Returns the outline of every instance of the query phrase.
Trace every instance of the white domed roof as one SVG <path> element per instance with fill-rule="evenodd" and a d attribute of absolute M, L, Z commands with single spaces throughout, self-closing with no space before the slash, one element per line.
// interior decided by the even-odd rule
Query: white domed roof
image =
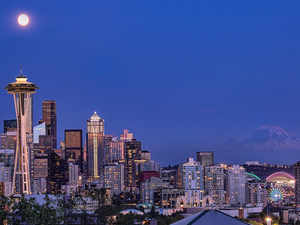
<path fill-rule="evenodd" d="M 97 115 L 96 110 L 93 115 L 90 119 L 93 120 L 100 120 L 101 118 Z"/>
<path fill-rule="evenodd" d="M 134 213 L 133 214 L 137 213 L 135 214 L 143 215 L 144 213 L 138 210 L 134 209 L 127 209 L 122 211 L 119 213 L 126 214 L 130 212 Z"/>

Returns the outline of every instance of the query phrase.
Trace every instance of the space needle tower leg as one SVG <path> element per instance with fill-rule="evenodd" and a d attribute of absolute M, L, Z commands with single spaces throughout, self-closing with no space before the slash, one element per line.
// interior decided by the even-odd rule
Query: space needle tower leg
<path fill-rule="evenodd" d="M 27 194 L 31 194 L 30 180 L 29 167 L 29 160 L 28 155 L 29 155 L 26 137 L 26 128 L 27 116 L 30 98 L 30 95 L 33 94 L 38 87 L 35 84 L 28 82 L 26 77 L 22 75 L 22 69 L 21 71 L 21 75 L 17 77 L 15 82 L 9 84 L 4 88 L 8 90 L 8 93 L 13 94 L 16 114 L 17 120 L 17 142 L 14 163 L 14 171 L 13 178 L 12 193 L 16 195 Z"/>

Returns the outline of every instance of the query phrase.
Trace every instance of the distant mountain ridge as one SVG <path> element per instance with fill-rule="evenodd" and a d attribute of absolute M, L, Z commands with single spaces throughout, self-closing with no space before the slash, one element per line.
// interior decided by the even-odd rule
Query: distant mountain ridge
<path fill-rule="evenodd" d="M 292 134 L 291 134 L 279 127 L 274 125 L 264 125 L 254 132 L 251 136 L 244 139 L 228 145 L 224 149 L 230 149 L 251 150 L 300 150 L 300 139 Z"/>

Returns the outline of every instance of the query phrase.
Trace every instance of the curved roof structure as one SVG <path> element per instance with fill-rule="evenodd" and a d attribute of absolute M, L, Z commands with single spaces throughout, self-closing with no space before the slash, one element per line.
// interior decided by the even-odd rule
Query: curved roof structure
<path fill-rule="evenodd" d="M 127 209 L 122 211 L 119 213 L 126 214 L 130 212 L 134 213 L 135 215 L 135 213 L 141 215 L 145 214 L 144 213 L 138 210 L 134 209 Z"/>
<path fill-rule="evenodd" d="M 246 176 L 247 180 L 261 180 L 258 176 L 252 173 L 247 173 Z"/>
<path fill-rule="evenodd" d="M 272 174 L 268 177 L 266 179 L 267 182 L 284 181 L 296 180 L 295 179 L 295 178 L 289 174 L 285 172 L 276 172 Z"/>

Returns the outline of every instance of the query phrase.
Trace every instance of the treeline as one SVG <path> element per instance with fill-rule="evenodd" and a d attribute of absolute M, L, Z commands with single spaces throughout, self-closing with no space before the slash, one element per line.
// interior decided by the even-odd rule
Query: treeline
<path fill-rule="evenodd" d="M 110 198 L 105 189 L 94 189 L 81 192 L 77 192 L 71 195 L 57 195 L 53 198 L 46 194 L 43 199 L 43 203 L 39 204 L 35 198 L 22 195 L 21 197 L 17 198 L 13 196 L 7 197 L 2 195 L 0 202 L 0 224 L 6 224 L 19 225 L 23 224 L 30 225 L 36 224 L 45 225 L 66 224 L 101 225 L 107 224 L 112 225 L 119 225 L 134 224 L 134 222 L 140 222 L 151 219 L 156 219 L 158 225 L 166 225 L 177 221 L 183 218 L 179 213 L 174 214 L 170 216 L 159 215 L 153 207 L 150 213 L 141 215 L 130 213 L 124 215 L 118 213 L 122 210 L 135 207 L 125 205 L 118 201 L 114 197 Z"/>

